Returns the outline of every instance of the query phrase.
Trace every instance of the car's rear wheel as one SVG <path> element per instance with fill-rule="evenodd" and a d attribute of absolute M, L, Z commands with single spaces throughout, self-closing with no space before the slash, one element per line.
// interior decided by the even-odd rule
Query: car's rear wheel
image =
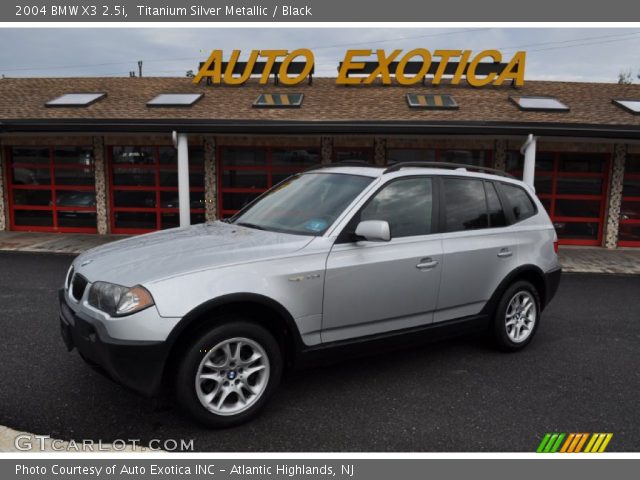
<path fill-rule="evenodd" d="M 522 280 L 514 283 L 504 292 L 497 306 L 494 318 L 493 335 L 498 347 L 504 350 L 511 351 L 520 350 L 532 341 L 540 322 L 541 313 L 539 295 L 536 289 L 530 282 Z"/>
<path fill-rule="evenodd" d="M 266 329 L 248 319 L 234 318 L 227 318 L 224 323 L 204 332 L 186 348 L 176 376 L 176 394 L 181 406 L 197 420 L 210 427 L 221 428 L 236 425 L 248 420 L 259 412 L 278 385 L 282 371 L 282 355 L 277 342 Z"/>

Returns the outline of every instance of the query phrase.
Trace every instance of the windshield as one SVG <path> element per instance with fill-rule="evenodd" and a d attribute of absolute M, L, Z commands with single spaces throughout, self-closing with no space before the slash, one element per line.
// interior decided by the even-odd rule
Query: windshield
<path fill-rule="evenodd" d="M 234 217 L 231 223 L 252 228 L 288 233 L 317 236 L 322 235 L 352 201 L 372 182 L 373 178 L 364 176 L 332 173 L 309 173 L 291 177 L 268 192 L 255 203 Z"/>

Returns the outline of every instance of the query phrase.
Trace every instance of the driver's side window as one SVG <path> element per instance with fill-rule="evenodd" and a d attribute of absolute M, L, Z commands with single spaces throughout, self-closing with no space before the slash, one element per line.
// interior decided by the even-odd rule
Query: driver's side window
<path fill-rule="evenodd" d="M 360 212 L 360 221 L 371 220 L 386 220 L 389 224 L 392 238 L 431 234 L 432 230 L 432 214 L 433 196 L 432 179 L 427 177 L 411 177 L 393 181 L 381 189 L 367 204 Z"/>

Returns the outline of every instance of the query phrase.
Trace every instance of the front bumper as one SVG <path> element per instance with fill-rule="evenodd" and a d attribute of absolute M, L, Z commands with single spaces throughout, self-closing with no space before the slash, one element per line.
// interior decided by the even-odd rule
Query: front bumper
<path fill-rule="evenodd" d="M 76 313 L 68 306 L 63 288 L 59 292 L 61 334 L 67 349 L 71 351 L 76 348 L 82 357 L 91 365 L 117 382 L 145 396 L 152 396 L 160 390 L 165 365 L 168 354 L 168 347 L 166 342 L 141 342 L 125 341 L 112 338 L 108 335 L 103 325 L 80 312 Z"/>

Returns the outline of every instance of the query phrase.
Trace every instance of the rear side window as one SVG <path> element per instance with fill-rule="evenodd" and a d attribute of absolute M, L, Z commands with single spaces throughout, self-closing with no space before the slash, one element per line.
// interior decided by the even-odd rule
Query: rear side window
<path fill-rule="evenodd" d="M 443 178 L 443 184 L 444 192 L 445 232 L 452 232 L 488 228 L 487 203 L 485 197 L 485 191 L 482 180 L 454 178 Z"/>
<path fill-rule="evenodd" d="M 506 217 L 495 187 L 493 183 L 485 182 L 485 188 L 487 199 L 487 204 L 489 216 L 489 223 L 491 228 L 501 227 L 506 226 Z"/>
<path fill-rule="evenodd" d="M 386 220 L 389 224 L 392 238 L 431 234 L 432 230 L 431 222 L 432 216 L 432 178 L 423 178 L 410 178 L 397 180 L 382 188 L 360 212 L 360 220 Z"/>
<path fill-rule="evenodd" d="M 526 219 L 532 216 L 536 213 L 536 208 L 533 202 L 525 190 L 518 186 L 503 183 L 499 186 L 507 201 L 515 222 L 518 222 Z"/>

